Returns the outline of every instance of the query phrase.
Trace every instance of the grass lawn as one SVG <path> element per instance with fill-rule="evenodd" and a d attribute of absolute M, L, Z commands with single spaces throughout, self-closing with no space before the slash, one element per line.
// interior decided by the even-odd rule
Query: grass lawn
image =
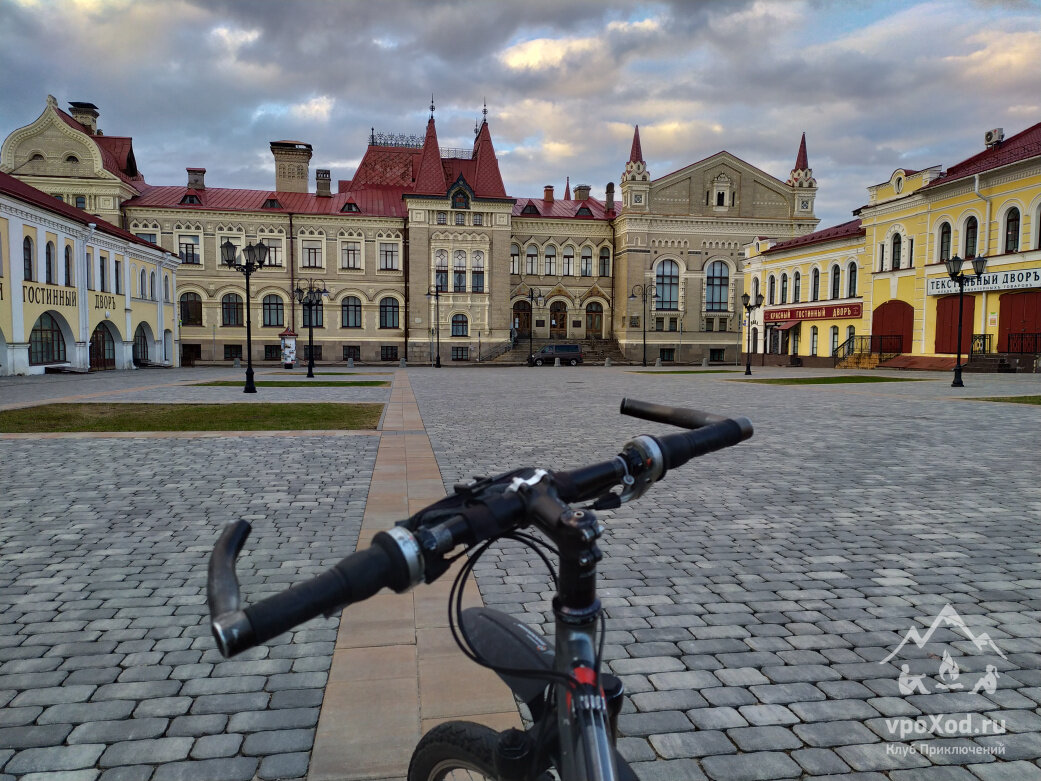
<path fill-rule="evenodd" d="M 800 377 L 784 378 L 770 378 L 743 380 L 734 381 L 779 385 L 805 385 L 828 384 L 865 383 L 903 382 L 929 381 L 924 378 L 911 378 L 880 376 L 854 375 L 841 375 L 837 376 Z"/>
<path fill-rule="evenodd" d="M 1006 397 L 987 397 L 971 399 L 971 400 L 982 401 L 1001 402 L 1036 405 L 1041 405 L 1041 395 L 1027 395 L 1029 396 Z"/>
<path fill-rule="evenodd" d="M 299 430 L 327 430 L 376 429 L 383 408 L 382 404 L 293 403 L 277 404 L 265 403 L 193 404 L 92 403 L 88 404 L 51 404 L 4 411 L 0 411 L 0 432 L 13 433 L 181 431 Z"/>
<path fill-rule="evenodd" d="M 347 371 L 343 372 L 329 371 L 317 371 L 313 373 L 317 376 L 324 375 L 341 375 L 348 376 L 371 375 L 392 375 L 394 372 L 382 371 Z M 296 376 L 302 376 L 306 377 L 306 371 L 280 371 L 276 372 L 265 372 L 265 374 L 272 374 Z"/>
<path fill-rule="evenodd" d="M 372 380 L 348 381 L 305 380 L 289 380 L 255 381 L 255 386 L 260 387 L 347 387 L 355 386 L 376 387 L 387 387 L 391 385 L 390 381 Z M 243 381 L 211 381 L 213 382 L 191 383 L 194 386 L 243 387 Z"/>
<path fill-rule="evenodd" d="M 663 374 L 667 375 L 686 374 L 710 374 L 733 373 L 739 373 L 739 370 L 714 369 L 708 369 L 704 370 L 672 370 L 656 371 L 632 370 L 628 373 L 647 374 Z"/>

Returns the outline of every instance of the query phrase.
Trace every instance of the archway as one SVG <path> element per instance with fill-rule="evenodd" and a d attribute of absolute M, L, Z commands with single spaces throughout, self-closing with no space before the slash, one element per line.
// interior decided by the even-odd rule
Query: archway
<path fill-rule="evenodd" d="M 531 327 L 532 323 L 531 316 L 531 306 L 529 302 L 525 300 L 514 302 L 513 309 L 513 327 L 516 331 L 517 336 L 528 337 L 531 332 Z"/>
<path fill-rule="evenodd" d="M 566 338 L 567 334 L 567 306 L 565 302 L 559 300 L 553 302 L 550 307 L 550 338 Z"/>
<path fill-rule="evenodd" d="M 934 351 L 938 354 L 955 354 L 959 352 L 957 335 L 959 318 L 958 309 L 959 295 L 954 295 L 941 298 L 937 301 L 936 310 L 936 325 Z M 968 355 L 971 347 L 974 321 L 975 296 L 965 296 L 962 314 L 962 336 L 960 354 Z"/>
<path fill-rule="evenodd" d="M 134 335 L 133 346 L 132 352 L 134 365 L 139 366 L 149 362 L 152 351 L 153 340 L 151 330 L 147 323 L 141 322 L 137 328 Z"/>
<path fill-rule="evenodd" d="M 38 318 L 31 331 L 29 342 L 29 361 L 30 365 L 42 366 L 69 362 L 66 344 L 74 344 L 75 340 L 71 329 L 62 315 L 56 312 L 45 312 Z"/>
<path fill-rule="evenodd" d="M 998 352 L 1034 353 L 1041 352 L 1041 292 L 1029 291 L 1028 292 L 1006 293 L 999 298 L 999 325 Z"/>
<path fill-rule="evenodd" d="M 602 337 L 603 333 L 603 305 L 595 301 L 587 303 L 586 310 L 586 337 L 592 336 Z"/>
<path fill-rule="evenodd" d="M 875 309 L 872 315 L 871 348 L 873 352 L 900 353 L 911 353 L 914 312 L 914 308 L 906 302 L 894 299 L 886 302 Z"/>
<path fill-rule="evenodd" d="M 89 371 L 116 370 L 115 340 L 108 324 L 104 321 L 99 323 L 92 333 L 89 345 Z"/>

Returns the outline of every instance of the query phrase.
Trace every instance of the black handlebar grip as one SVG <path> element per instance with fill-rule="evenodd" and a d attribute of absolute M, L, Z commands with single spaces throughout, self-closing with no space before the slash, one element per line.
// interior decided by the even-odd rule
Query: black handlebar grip
<path fill-rule="evenodd" d="M 372 547 L 351 554 L 324 573 L 231 614 L 220 615 L 213 623 L 213 633 L 223 656 L 229 657 L 277 636 L 308 620 L 369 598 L 385 587 L 402 590 L 412 583 L 408 564 L 395 539 L 384 531 L 374 537 Z"/>
<path fill-rule="evenodd" d="M 697 429 L 726 420 L 723 416 L 692 409 L 664 405 L 632 399 L 623 398 L 620 409 L 620 413 L 638 418 L 677 426 L 688 429 Z"/>
<path fill-rule="evenodd" d="M 700 455 L 737 444 L 752 436 L 754 428 L 748 418 L 740 417 L 733 419 L 726 419 L 692 431 L 671 434 L 655 438 L 662 450 L 666 470 L 675 468 Z"/>
<path fill-rule="evenodd" d="M 239 585 L 235 570 L 235 562 L 251 531 L 251 525 L 244 519 L 236 522 L 227 524 L 212 551 L 208 567 L 207 589 L 208 605 L 211 617 L 215 617 L 238 610 L 240 606 Z"/>

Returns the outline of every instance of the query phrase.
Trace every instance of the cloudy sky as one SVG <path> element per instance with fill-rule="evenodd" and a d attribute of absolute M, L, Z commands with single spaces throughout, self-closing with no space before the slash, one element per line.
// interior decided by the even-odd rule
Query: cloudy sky
<path fill-rule="evenodd" d="M 801 132 L 807 133 L 810 162 L 820 186 L 816 209 L 824 227 L 849 219 L 850 211 L 866 201 L 866 186 L 886 180 L 894 169 L 952 164 L 982 149 L 984 131 L 999 126 L 1011 135 L 1041 120 L 1041 0 L 776 0 L 678 0 L 643 3 L 606 0 L 299 0 L 0 0 L 0 137 L 38 117 L 51 93 L 64 108 L 72 100 L 94 102 L 101 111 L 99 126 L 110 135 L 132 135 L 138 164 L 150 184 L 181 184 L 188 166 L 206 167 L 208 186 L 272 189 L 275 173 L 267 142 L 294 138 L 314 145 L 312 168 L 331 168 L 333 180 L 352 177 L 370 132 L 423 133 L 433 92 L 440 145 L 468 148 L 484 100 L 508 193 L 536 197 L 544 184 L 589 183 L 600 197 L 608 180 L 617 182 L 627 160 L 634 126 L 639 123 L 645 158 L 654 178 L 724 149 L 784 180 L 793 165 Z"/>

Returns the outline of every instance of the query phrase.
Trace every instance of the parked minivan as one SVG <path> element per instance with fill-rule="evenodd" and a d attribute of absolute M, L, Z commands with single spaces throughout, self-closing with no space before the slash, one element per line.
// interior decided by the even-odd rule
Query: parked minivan
<path fill-rule="evenodd" d="M 560 358 L 561 363 L 573 366 L 583 363 L 583 356 L 580 345 L 562 344 L 551 344 L 545 346 L 535 353 L 529 356 L 528 363 L 535 366 L 541 366 L 547 363 L 554 363 L 554 359 Z"/>

